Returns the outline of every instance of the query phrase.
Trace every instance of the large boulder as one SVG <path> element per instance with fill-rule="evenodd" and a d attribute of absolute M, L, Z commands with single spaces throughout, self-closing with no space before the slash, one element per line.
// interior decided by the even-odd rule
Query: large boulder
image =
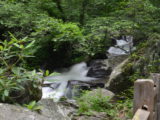
<path fill-rule="evenodd" d="M 66 116 L 65 115 L 62 109 L 55 103 L 51 100 L 42 100 L 41 103 L 42 109 L 41 114 L 36 113 L 38 112 L 33 112 L 27 109 L 20 106 L 13 105 L 9 104 L 6 104 L 0 103 L 0 120 L 71 120 Z"/>
<path fill-rule="evenodd" d="M 125 60 L 113 69 L 113 70 L 110 76 L 108 81 L 105 85 L 105 87 L 112 91 L 117 92 L 120 90 L 121 90 L 121 87 L 123 90 L 124 86 L 123 87 L 124 82 L 123 84 L 124 80 L 123 82 L 124 77 L 123 74 L 124 76 L 123 71 L 124 73 L 123 68 L 128 62 L 128 59 L 127 59 Z"/>
<path fill-rule="evenodd" d="M 156 38 L 146 41 L 139 47 L 137 49 L 132 55 L 117 66 L 114 68 L 110 76 L 108 81 L 105 86 L 106 86 L 106 88 L 114 92 L 115 93 L 123 92 L 125 90 L 131 87 L 136 79 L 144 78 L 148 78 L 150 75 L 150 73 L 159 73 L 160 71 L 160 61 L 159 63 L 160 57 L 160 50 L 159 45 L 160 47 L 160 42 L 158 38 L 160 38 L 160 35 L 156 40 Z"/>
<path fill-rule="evenodd" d="M 95 89 L 93 90 L 88 92 L 89 95 L 92 96 L 97 95 L 95 94 L 100 94 L 105 97 L 106 96 L 110 98 L 110 99 L 114 97 L 116 95 L 114 93 L 106 89 Z"/>
<path fill-rule="evenodd" d="M 128 58 L 128 55 L 121 55 L 117 56 L 112 56 L 108 58 L 108 62 L 111 68 L 113 69 L 121 63 L 126 59 Z"/>
<path fill-rule="evenodd" d="M 44 116 L 49 118 L 49 117 L 53 118 L 50 120 L 70 120 L 69 116 L 68 118 L 69 113 L 73 112 L 74 111 L 74 107 L 66 106 L 62 104 L 64 103 L 56 103 L 52 100 L 54 99 L 43 99 L 39 101 L 39 104 L 44 108 L 41 110 L 41 114 Z"/>
<path fill-rule="evenodd" d="M 95 60 L 93 61 L 89 64 L 90 68 L 87 74 L 88 77 L 101 78 L 105 78 L 109 76 L 112 70 L 108 63 L 108 60 L 106 59 L 102 60 Z"/>

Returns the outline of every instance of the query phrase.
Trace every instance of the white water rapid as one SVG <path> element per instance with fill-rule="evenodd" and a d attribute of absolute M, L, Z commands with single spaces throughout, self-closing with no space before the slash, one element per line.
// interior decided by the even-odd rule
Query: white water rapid
<path fill-rule="evenodd" d="M 59 100 L 61 97 L 67 95 L 70 90 L 69 86 L 68 85 L 68 81 L 70 80 L 83 81 L 87 81 L 96 80 L 96 78 L 87 77 L 87 73 L 89 69 L 86 64 L 87 63 L 84 62 L 77 64 L 71 67 L 69 71 L 67 72 L 61 73 L 60 75 L 54 76 L 49 76 L 45 78 L 45 80 L 44 84 L 51 84 L 50 87 L 43 87 L 42 90 L 42 98 L 54 98 L 52 99 L 56 102 L 59 101 Z"/>
<path fill-rule="evenodd" d="M 114 47 L 110 47 L 108 51 L 108 52 L 111 56 L 126 55 L 130 53 L 133 49 L 133 37 L 131 36 L 126 36 L 124 37 L 120 40 L 116 40 L 116 45 Z"/>

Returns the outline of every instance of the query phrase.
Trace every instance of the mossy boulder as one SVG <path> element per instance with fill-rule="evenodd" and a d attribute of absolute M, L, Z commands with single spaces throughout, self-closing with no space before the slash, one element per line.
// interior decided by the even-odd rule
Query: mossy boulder
<path fill-rule="evenodd" d="M 130 55 L 127 60 L 126 60 L 120 64 L 116 67 L 115 67 L 110 76 L 109 81 L 106 85 L 107 88 L 115 93 L 120 93 L 128 89 L 132 86 L 133 86 L 134 81 L 141 78 L 148 78 L 150 75 L 150 73 L 159 73 L 160 71 L 160 40 L 159 42 L 160 36 L 158 35 L 153 35 L 147 40 L 142 43 L 139 44 L 139 46 L 137 46 L 137 50 Z"/>

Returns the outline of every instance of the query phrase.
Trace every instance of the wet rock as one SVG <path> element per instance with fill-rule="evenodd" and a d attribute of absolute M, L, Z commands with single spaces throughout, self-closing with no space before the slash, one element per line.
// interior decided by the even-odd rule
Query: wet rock
<path fill-rule="evenodd" d="M 65 97 L 69 99 L 74 99 L 76 97 L 80 96 L 81 92 L 84 90 L 91 90 L 97 88 L 104 88 L 105 86 L 105 81 L 103 80 L 99 80 L 85 81 L 81 81 L 72 80 L 68 81 L 68 84 L 66 89 L 65 90 L 64 98 Z M 47 89 L 50 88 L 51 92 L 55 90 L 57 88 L 53 86 L 57 86 L 57 83 L 47 83 L 49 84 L 45 84 L 43 88 L 43 91 L 46 86 Z"/>
<path fill-rule="evenodd" d="M 124 61 L 124 60 L 128 58 L 128 55 L 120 55 L 118 56 L 113 56 L 108 58 L 108 62 L 111 68 L 113 69 L 118 65 Z"/>
<path fill-rule="evenodd" d="M 1 103 L 0 106 L 0 119 L 3 120 L 69 120 L 69 118 L 68 118 L 61 113 L 60 112 L 57 105 L 52 102 L 51 104 L 51 102 L 48 104 L 43 104 L 42 114 L 39 114 L 35 112 L 33 112 L 27 109 L 20 106 L 13 105 L 9 104 L 5 104 Z"/>
<path fill-rule="evenodd" d="M 95 60 L 90 63 L 90 68 L 87 67 L 86 63 L 80 63 L 73 66 L 71 68 L 69 71 L 58 76 L 50 76 L 45 79 L 47 80 L 51 80 L 56 79 L 61 82 L 51 82 L 44 85 L 43 90 L 43 98 L 56 98 L 58 95 L 58 99 L 59 101 L 60 97 L 65 97 L 69 99 L 75 99 L 73 98 L 79 96 L 82 90 L 91 90 L 97 88 L 104 88 L 107 79 L 105 78 L 109 77 L 110 74 L 112 70 L 111 71 L 111 67 L 109 67 L 108 62 L 107 60 Z M 57 84 L 61 83 L 60 84 L 60 85 Z M 64 84 L 65 81 L 65 86 Z"/>
<path fill-rule="evenodd" d="M 127 59 L 124 61 L 116 67 L 114 68 L 110 76 L 108 81 L 105 86 L 106 88 L 114 92 L 117 92 L 121 89 L 123 89 L 123 86 L 120 86 L 120 83 L 125 81 L 122 79 L 124 79 L 123 68 L 126 64 L 127 62 L 128 64 L 128 59 Z"/>
<path fill-rule="evenodd" d="M 59 103 L 60 104 L 53 102 L 53 99 L 43 99 L 39 101 L 40 104 L 43 108 L 41 112 L 41 116 L 42 115 L 49 118 L 51 117 L 52 119 L 50 120 L 70 120 L 70 119 L 67 115 L 71 112 L 75 110 L 71 107 L 70 108 L 68 107 L 64 107 L 63 104 Z M 49 119 L 44 119 L 47 120 Z"/>
<path fill-rule="evenodd" d="M 106 60 L 95 60 L 93 61 L 89 64 L 90 68 L 87 74 L 88 77 L 101 78 L 105 78 L 110 75 L 110 74 L 112 70 L 108 63 L 109 62 L 105 59 Z"/>
<path fill-rule="evenodd" d="M 75 87 L 76 86 L 81 89 L 86 90 L 92 89 L 93 88 L 97 88 L 98 87 L 103 88 L 104 86 L 105 81 L 103 80 L 99 81 L 101 80 L 84 81 L 77 81 L 71 80 L 73 81 L 69 81 L 70 86 Z"/>
<path fill-rule="evenodd" d="M 66 97 L 70 99 L 74 99 L 75 97 L 79 97 L 80 96 L 82 91 L 85 90 L 91 90 L 97 88 L 104 88 L 105 87 L 105 83 L 102 79 L 102 81 L 96 80 L 92 81 L 70 81 L 68 82 L 68 86 L 66 90 Z"/>
<path fill-rule="evenodd" d="M 159 39 L 155 41 L 147 41 L 146 46 L 143 47 L 138 49 L 139 52 L 134 53 L 135 55 L 125 60 L 120 64 L 114 68 L 109 78 L 109 81 L 105 84 L 106 88 L 114 92 L 114 93 L 118 93 L 123 91 L 124 90 L 128 89 L 129 87 L 133 86 L 134 76 L 136 80 L 137 79 L 135 75 L 138 73 L 139 76 L 147 77 L 149 76 L 151 72 L 156 72 L 160 71 L 160 64 L 159 60 L 160 56 L 160 48 L 159 50 L 160 43 Z"/>

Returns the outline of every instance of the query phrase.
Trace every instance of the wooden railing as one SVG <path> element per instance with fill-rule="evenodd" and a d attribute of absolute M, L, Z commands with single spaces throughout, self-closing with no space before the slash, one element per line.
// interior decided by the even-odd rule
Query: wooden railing
<path fill-rule="evenodd" d="M 134 99 L 133 110 L 134 116 L 132 120 L 160 120 L 160 74 L 152 74 L 152 79 L 141 79 L 137 80 L 134 84 Z"/>

